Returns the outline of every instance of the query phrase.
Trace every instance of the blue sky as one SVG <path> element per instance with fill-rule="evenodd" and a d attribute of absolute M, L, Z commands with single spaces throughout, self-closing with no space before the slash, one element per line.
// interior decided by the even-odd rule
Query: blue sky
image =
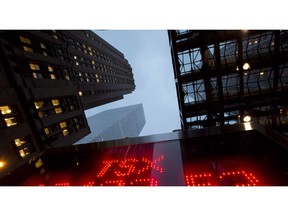
<path fill-rule="evenodd" d="M 85 112 L 87 116 L 90 116 L 108 109 L 142 103 L 145 113 L 146 123 L 140 135 L 140 136 L 172 132 L 175 129 L 181 128 L 178 107 L 171 57 L 168 40 L 168 34 L 166 30 L 109 30 L 105 31 L 93 31 L 124 54 L 125 58 L 129 61 L 133 71 L 136 87 L 135 91 L 130 94 L 124 96 L 124 99 L 95 108 L 89 110 Z"/>

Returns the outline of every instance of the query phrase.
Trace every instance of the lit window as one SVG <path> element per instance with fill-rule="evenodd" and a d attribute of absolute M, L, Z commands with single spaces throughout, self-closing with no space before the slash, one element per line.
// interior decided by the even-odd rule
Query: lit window
<path fill-rule="evenodd" d="M 2 115 L 10 114 L 12 111 L 10 107 L 8 106 L 1 106 L 0 108 Z"/>
<path fill-rule="evenodd" d="M 46 45 L 42 43 L 40 43 L 41 48 L 46 49 Z"/>
<path fill-rule="evenodd" d="M 76 65 L 78 66 L 79 64 L 80 63 L 76 61 L 75 64 Z"/>
<path fill-rule="evenodd" d="M 30 64 L 30 69 L 33 70 L 40 70 L 40 69 L 39 65 L 30 63 L 29 66 Z"/>
<path fill-rule="evenodd" d="M 88 53 L 92 56 L 94 54 L 91 52 Z"/>
<path fill-rule="evenodd" d="M 31 43 L 30 39 L 26 38 L 22 36 L 20 36 L 20 41 L 24 43 L 26 43 L 31 45 Z"/>
<path fill-rule="evenodd" d="M 65 136 L 69 135 L 69 133 L 68 129 L 64 129 L 62 133 L 63 133 L 64 137 Z"/>
<path fill-rule="evenodd" d="M 20 150 L 19 151 L 20 156 L 23 158 L 28 155 L 30 154 L 30 152 L 29 148 L 26 147 Z"/>
<path fill-rule="evenodd" d="M 77 92 L 79 93 L 79 96 L 82 96 L 83 95 L 82 91 Z"/>
<path fill-rule="evenodd" d="M 36 169 L 37 168 L 40 168 L 43 164 L 42 160 L 40 158 L 35 164 Z"/>
<path fill-rule="evenodd" d="M 10 127 L 14 125 L 17 125 L 17 122 L 15 117 L 10 117 L 12 118 L 6 118 L 4 119 L 6 123 L 7 127 Z"/>
<path fill-rule="evenodd" d="M 44 102 L 42 101 L 37 101 L 39 102 L 34 102 L 35 108 L 37 109 L 45 107 L 44 106 Z"/>
<path fill-rule="evenodd" d="M 67 127 L 67 123 L 65 122 L 61 122 L 60 125 L 61 128 L 66 128 Z"/>
<path fill-rule="evenodd" d="M 53 37 L 57 40 L 58 40 L 58 36 L 57 35 L 53 35 Z"/>
<path fill-rule="evenodd" d="M 33 49 L 25 46 L 23 46 L 24 51 L 29 52 L 33 52 Z"/>
<path fill-rule="evenodd" d="M 53 72 L 54 70 L 52 66 L 48 66 L 48 70 L 49 72 Z"/>
<path fill-rule="evenodd" d="M 44 51 L 43 54 L 44 56 L 48 56 L 47 52 Z"/>
<path fill-rule="evenodd" d="M 91 60 L 91 62 L 94 66 L 95 65 L 95 61 L 93 60 Z"/>
<path fill-rule="evenodd" d="M 56 79 L 56 78 L 55 74 L 50 74 L 51 79 Z"/>
<path fill-rule="evenodd" d="M 74 59 L 77 59 L 77 56 L 74 56 Z"/>
<path fill-rule="evenodd" d="M 47 136 L 51 131 L 50 128 L 44 128 L 44 131 Z"/>
<path fill-rule="evenodd" d="M 33 73 L 33 78 L 38 78 L 37 73 Z"/>
<path fill-rule="evenodd" d="M 264 72 L 262 71 L 261 70 L 260 75 L 264 75 Z"/>
<path fill-rule="evenodd" d="M 52 101 L 51 99 L 53 106 L 58 106 L 60 104 L 58 99 L 53 99 Z"/>
<path fill-rule="evenodd" d="M 69 75 L 65 75 L 65 79 L 67 80 L 71 80 L 70 79 Z"/>
<path fill-rule="evenodd" d="M 22 146 L 24 144 L 28 142 L 23 138 L 18 138 L 14 140 L 15 145 L 18 147 Z"/>
<path fill-rule="evenodd" d="M 56 108 L 54 109 L 56 114 L 59 114 L 63 112 L 61 107 Z"/>

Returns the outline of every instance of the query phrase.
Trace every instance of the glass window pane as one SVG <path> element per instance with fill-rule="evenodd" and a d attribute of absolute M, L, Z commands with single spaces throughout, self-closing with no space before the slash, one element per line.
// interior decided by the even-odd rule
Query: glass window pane
<path fill-rule="evenodd" d="M 1 106 L 0 108 L 2 115 L 10 114 L 12 111 L 10 107 L 8 106 Z"/>

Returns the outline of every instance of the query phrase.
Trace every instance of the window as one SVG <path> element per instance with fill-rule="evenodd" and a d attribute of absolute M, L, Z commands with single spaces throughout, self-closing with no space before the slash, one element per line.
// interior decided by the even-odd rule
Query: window
<path fill-rule="evenodd" d="M 20 156 L 23 158 L 28 155 L 30 154 L 30 152 L 29 148 L 26 147 L 20 150 L 19 151 Z"/>
<path fill-rule="evenodd" d="M 50 128 L 44 128 L 44 131 L 46 135 L 47 135 L 52 132 Z"/>
<path fill-rule="evenodd" d="M 1 106 L 0 108 L 2 115 L 10 114 L 12 111 L 10 107 L 8 106 Z"/>
<path fill-rule="evenodd" d="M 39 102 L 34 102 L 35 108 L 38 109 L 45 107 L 44 106 L 44 102 L 42 101 L 37 101 Z"/>
<path fill-rule="evenodd" d="M 43 77 L 41 73 L 33 73 L 33 78 L 37 79 L 38 78 L 42 79 Z"/>
<path fill-rule="evenodd" d="M 23 46 L 24 51 L 29 52 L 33 52 L 33 49 L 25 46 Z"/>
<path fill-rule="evenodd" d="M 40 43 L 41 48 L 46 49 L 46 45 L 42 43 Z"/>
<path fill-rule="evenodd" d="M 31 45 L 31 43 L 30 39 L 26 38 L 22 36 L 20 36 L 20 41 L 24 43 L 26 43 Z"/>
<path fill-rule="evenodd" d="M 68 129 L 64 129 L 62 133 L 63 133 L 64 137 L 65 136 L 69 135 L 69 133 Z"/>
<path fill-rule="evenodd" d="M 53 106 L 58 106 L 60 104 L 58 99 L 53 99 L 52 102 Z"/>
<path fill-rule="evenodd" d="M 48 66 L 48 70 L 49 72 L 53 72 L 54 70 L 52 66 Z"/>
<path fill-rule="evenodd" d="M 82 91 L 77 92 L 79 93 L 79 96 L 82 96 L 83 95 Z"/>
<path fill-rule="evenodd" d="M 36 163 L 35 161 L 35 166 L 36 168 L 40 168 L 43 164 L 43 162 L 40 158 Z"/>
<path fill-rule="evenodd" d="M 65 75 L 65 79 L 67 80 L 71 80 L 70 79 L 69 75 Z"/>
<path fill-rule="evenodd" d="M 56 78 L 55 74 L 50 74 L 51 79 L 56 79 Z"/>
<path fill-rule="evenodd" d="M 33 70 L 40 70 L 40 69 L 39 65 L 30 63 L 29 66 L 30 64 L 30 69 Z"/>
<path fill-rule="evenodd" d="M 65 122 L 61 122 L 60 125 L 61 128 L 66 128 L 67 127 L 67 123 Z"/>
<path fill-rule="evenodd" d="M 57 107 L 59 108 L 55 108 L 54 110 L 56 114 L 59 114 L 63 112 L 61 107 Z"/>
<path fill-rule="evenodd" d="M 7 127 L 10 127 L 14 125 L 17 125 L 17 122 L 15 117 L 9 117 L 11 118 L 6 118 L 4 119 L 6 123 Z"/>
<path fill-rule="evenodd" d="M 18 138 L 14 140 L 15 145 L 18 147 L 22 146 L 23 144 L 27 143 L 27 141 L 24 137 L 22 138 Z"/>

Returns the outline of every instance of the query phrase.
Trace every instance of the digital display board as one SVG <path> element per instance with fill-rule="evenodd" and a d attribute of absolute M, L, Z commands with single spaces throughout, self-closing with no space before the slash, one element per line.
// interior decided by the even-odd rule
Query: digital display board
<path fill-rule="evenodd" d="M 243 132 L 222 134 L 207 136 L 189 137 L 178 139 L 101 148 L 96 148 L 91 144 L 80 145 L 76 148 L 72 147 L 59 148 L 50 150 L 18 172 L 18 175 L 11 175 L 9 180 L 4 183 L 0 181 L 1 185 L 40 186 L 191 186 L 277 186 L 288 185 L 288 150 L 257 131 L 251 130 Z"/>

